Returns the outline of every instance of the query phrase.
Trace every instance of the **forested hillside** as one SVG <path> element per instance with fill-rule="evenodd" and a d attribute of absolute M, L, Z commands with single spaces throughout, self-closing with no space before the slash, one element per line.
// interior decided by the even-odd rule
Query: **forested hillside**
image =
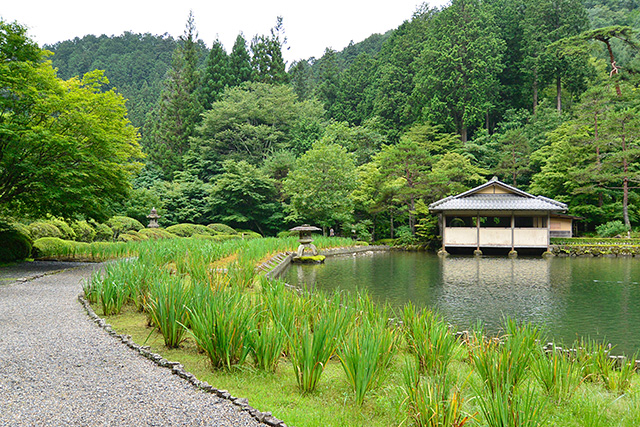
<path fill-rule="evenodd" d="M 572 214 L 583 216 L 587 228 L 618 219 L 628 228 L 640 224 L 640 98 L 638 94 L 638 52 L 639 2 L 606 0 L 455 0 L 443 9 L 420 8 L 398 28 L 383 35 L 374 35 L 339 52 L 328 49 L 322 57 L 305 59 L 286 65 L 281 55 L 286 42 L 283 19 L 279 19 L 269 34 L 246 39 L 241 33 L 232 47 L 199 40 L 192 16 L 181 38 L 127 33 L 119 37 L 90 36 L 49 46 L 60 77 L 66 78 L 103 68 L 112 86 L 125 96 L 133 124 L 139 128 L 146 157 L 145 169 L 133 182 L 133 191 L 124 203 L 110 205 L 110 210 L 142 219 L 152 206 L 158 207 L 164 225 L 182 222 L 208 223 L 221 222 L 271 235 L 301 221 L 375 237 L 430 238 L 435 222 L 425 206 L 442 197 L 468 189 L 495 175 L 509 184 L 568 203 Z"/>

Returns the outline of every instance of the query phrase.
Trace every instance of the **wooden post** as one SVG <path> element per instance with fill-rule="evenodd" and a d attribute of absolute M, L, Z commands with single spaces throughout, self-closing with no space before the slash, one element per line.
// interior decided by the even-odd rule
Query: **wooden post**
<path fill-rule="evenodd" d="M 514 251 L 514 242 L 515 224 L 515 219 L 514 214 L 512 211 L 511 218 L 511 243 L 512 243 L 511 247 L 511 251 Z"/>
<path fill-rule="evenodd" d="M 442 251 L 444 252 L 446 251 L 445 246 L 445 238 L 446 220 L 446 216 L 444 212 L 442 213 L 440 213 L 441 225 L 442 246 Z"/>
<path fill-rule="evenodd" d="M 547 252 L 550 252 L 550 212 L 548 212 L 547 215 Z"/>
<path fill-rule="evenodd" d="M 479 213 L 478 211 L 476 219 L 477 233 L 477 250 L 480 250 L 480 218 Z"/>

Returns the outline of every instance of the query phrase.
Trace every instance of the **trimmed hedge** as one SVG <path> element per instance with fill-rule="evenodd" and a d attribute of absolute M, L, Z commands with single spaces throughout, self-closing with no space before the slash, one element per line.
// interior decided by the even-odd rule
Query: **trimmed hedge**
<path fill-rule="evenodd" d="M 49 222 L 41 221 L 37 221 L 28 225 L 29 233 L 34 242 L 39 239 L 49 237 L 58 238 L 62 238 L 63 234 L 59 228 L 53 224 Z"/>
<path fill-rule="evenodd" d="M 106 224 L 112 229 L 115 239 L 121 234 L 127 233 L 131 231 L 139 231 L 145 227 L 139 222 L 135 219 L 129 217 L 121 216 L 114 216 L 108 220 Z"/>
<path fill-rule="evenodd" d="M 29 257 L 32 250 L 32 246 L 27 236 L 21 233 L 17 230 L 13 228 L 6 228 L 1 230 L 0 231 L 0 240 L 2 243 L 0 246 L 0 262 L 11 262 L 23 260 Z"/>
<path fill-rule="evenodd" d="M 140 241 L 149 239 L 149 237 L 143 234 L 141 234 L 135 231 L 131 230 L 118 236 L 117 241 L 126 242 L 136 241 Z"/>
<path fill-rule="evenodd" d="M 34 258 L 46 258 L 61 255 L 69 255 L 73 253 L 74 246 L 72 242 L 61 239 L 57 237 L 45 237 L 36 240 L 33 245 L 33 252 Z"/>
<path fill-rule="evenodd" d="M 177 224 L 166 228 L 166 232 L 167 231 L 171 233 L 180 237 L 191 237 L 196 234 L 212 236 L 218 234 L 215 231 L 203 225 L 191 224 L 183 223 L 185 224 Z"/>
<path fill-rule="evenodd" d="M 79 242 L 91 243 L 95 238 L 96 234 L 96 230 L 86 221 L 76 221 L 71 224 L 71 227 L 75 233 L 76 237 L 75 240 Z"/>
<path fill-rule="evenodd" d="M 220 234 L 225 234 L 229 235 L 238 234 L 236 230 L 229 226 L 224 224 L 218 223 L 213 223 L 215 224 L 211 224 L 207 225 L 207 228 L 209 228 Z"/>
<path fill-rule="evenodd" d="M 57 227 L 60 230 L 62 234 L 61 238 L 65 240 L 76 240 L 76 234 L 72 227 L 64 221 L 57 218 L 45 221 Z"/>
<path fill-rule="evenodd" d="M 99 242 L 107 242 L 112 240 L 114 236 L 114 232 L 108 225 L 104 224 L 97 224 L 95 228 L 95 232 L 94 241 Z"/>
<path fill-rule="evenodd" d="M 260 234 L 251 230 L 242 230 L 238 229 L 237 232 L 239 234 L 244 238 L 261 238 L 264 237 Z"/>
<path fill-rule="evenodd" d="M 146 228 L 139 231 L 138 234 L 148 237 L 150 239 L 158 240 L 161 239 L 168 239 L 177 238 L 178 236 L 160 228 Z"/>

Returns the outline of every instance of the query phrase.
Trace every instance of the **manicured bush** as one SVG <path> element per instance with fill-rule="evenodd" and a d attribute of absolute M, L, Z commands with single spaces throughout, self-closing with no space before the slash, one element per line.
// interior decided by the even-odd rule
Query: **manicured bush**
<path fill-rule="evenodd" d="M 32 247 L 28 237 L 18 231 L 10 226 L 4 226 L 0 223 L 0 242 L 3 242 L 0 246 L 0 262 L 11 262 L 25 259 L 30 256 Z"/>
<path fill-rule="evenodd" d="M 4 224 L 0 221 L 0 230 L 8 229 L 12 229 L 16 231 L 28 239 L 28 240 L 31 246 L 33 242 L 33 240 L 30 233 L 29 228 L 27 225 L 21 223 L 15 222 L 7 224 L 2 225 Z"/>
<path fill-rule="evenodd" d="M 30 237 L 35 241 L 39 239 L 47 237 L 62 238 L 63 234 L 58 227 L 53 224 L 49 222 L 41 221 L 37 221 L 32 223 L 28 226 Z"/>
<path fill-rule="evenodd" d="M 230 235 L 239 233 L 236 230 L 229 226 L 224 224 L 218 223 L 213 223 L 215 224 L 210 224 L 206 226 L 218 233 L 223 234 L 228 234 Z"/>
<path fill-rule="evenodd" d="M 235 234 L 231 235 L 227 234 L 219 234 L 211 237 L 215 241 L 223 241 L 237 239 L 241 239 L 241 235 L 239 234 Z"/>
<path fill-rule="evenodd" d="M 90 243 L 94 240 L 96 235 L 96 231 L 88 222 L 83 220 L 84 221 L 76 221 L 70 224 L 75 234 L 75 240 L 79 242 L 83 242 Z"/>
<path fill-rule="evenodd" d="M 69 241 L 63 240 L 57 237 L 45 237 L 36 240 L 33 245 L 33 252 L 34 258 L 46 258 L 54 256 L 71 254 L 73 251 L 73 243 Z"/>
<path fill-rule="evenodd" d="M 117 241 L 125 242 L 140 241 L 150 239 L 147 235 L 139 233 L 133 230 L 128 231 L 128 232 L 121 234 L 117 237 Z"/>
<path fill-rule="evenodd" d="M 111 241 L 114 236 L 114 231 L 108 225 L 104 224 L 96 224 L 95 229 L 95 234 L 94 241 L 100 242 Z"/>
<path fill-rule="evenodd" d="M 145 236 L 151 239 L 157 240 L 162 239 L 168 239 L 177 238 L 178 236 L 163 229 L 159 228 L 146 228 L 139 231 L 138 234 Z"/>
<path fill-rule="evenodd" d="M 132 218 L 127 217 L 123 216 L 114 216 L 108 220 L 106 224 L 112 229 L 115 239 L 121 234 L 126 233 L 130 231 L 139 231 L 145 227 L 138 221 Z"/>
<path fill-rule="evenodd" d="M 217 234 L 213 229 L 208 228 L 204 225 L 190 224 L 184 224 L 177 224 L 166 228 L 167 231 L 178 236 L 183 237 L 191 237 L 195 234 L 210 236 Z"/>
<path fill-rule="evenodd" d="M 613 237 L 619 235 L 626 237 L 628 229 L 619 219 L 615 221 L 610 221 L 604 224 L 597 226 L 596 229 L 597 234 L 601 237 Z"/>
<path fill-rule="evenodd" d="M 56 218 L 52 219 L 46 221 L 59 229 L 62 234 L 61 238 L 65 240 L 76 240 L 76 234 L 72 227 L 63 220 Z"/>
<path fill-rule="evenodd" d="M 264 237 L 260 234 L 254 231 L 250 230 L 244 230 L 236 229 L 237 233 L 242 236 L 242 238 L 248 239 L 253 238 L 261 238 Z"/>
<path fill-rule="evenodd" d="M 214 240 L 215 238 L 216 237 L 208 234 L 204 234 L 196 233 L 190 236 L 193 239 Z"/>

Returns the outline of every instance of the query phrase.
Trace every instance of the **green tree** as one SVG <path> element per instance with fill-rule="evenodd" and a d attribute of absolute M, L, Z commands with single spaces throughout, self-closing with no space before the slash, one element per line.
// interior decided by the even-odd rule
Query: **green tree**
<path fill-rule="evenodd" d="M 348 153 L 354 153 L 356 165 L 359 166 L 370 161 L 386 141 L 385 137 L 376 131 L 370 129 L 365 126 L 350 126 L 345 122 L 340 123 L 333 123 L 327 126 L 321 140 L 326 143 L 336 143 L 347 149 Z"/>
<path fill-rule="evenodd" d="M 270 36 L 255 36 L 251 44 L 251 50 L 252 54 L 251 63 L 253 70 L 252 79 L 257 82 L 281 84 L 288 82 L 288 76 L 285 70 L 286 66 L 282 56 L 282 49 L 286 42 L 282 20 L 282 17 L 279 16 L 275 27 L 270 30 Z"/>
<path fill-rule="evenodd" d="M 277 190 L 272 179 L 267 176 L 259 169 L 245 161 L 226 160 L 222 166 L 223 172 L 214 178 L 208 202 L 208 207 L 212 219 L 216 222 L 221 222 L 235 227 L 252 229 L 264 235 L 276 233 L 283 220 L 282 206 L 277 200 Z"/>
<path fill-rule="evenodd" d="M 422 145 L 408 138 L 403 138 L 400 142 L 394 145 L 385 145 L 376 157 L 376 161 L 379 165 L 381 175 L 384 182 L 393 182 L 402 179 L 402 185 L 396 193 L 397 198 L 400 202 L 409 216 L 409 224 L 412 234 L 415 234 L 415 219 L 413 214 L 416 201 L 422 197 L 426 191 L 426 178 L 433 160 L 428 150 Z"/>
<path fill-rule="evenodd" d="M 571 57 L 561 54 L 558 49 L 549 47 L 554 43 L 562 39 L 579 34 L 588 27 L 588 20 L 581 0 L 525 0 L 522 15 L 522 21 L 525 53 L 523 63 L 532 91 L 534 113 L 537 107 L 540 91 L 546 83 L 553 83 L 556 90 L 556 107 L 560 112 L 561 104 L 562 82 L 572 83 L 568 86 L 580 91 L 584 90 L 583 83 L 586 73 L 586 58 L 582 56 L 575 56 Z"/>
<path fill-rule="evenodd" d="M 351 198 L 351 193 L 356 187 L 357 174 L 352 155 L 348 154 L 344 148 L 336 144 L 326 144 L 322 142 L 316 142 L 310 150 L 299 158 L 294 169 L 284 181 L 284 191 L 290 198 L 290 214 L 287 219 L 293 221 L 314 224 L 327 228 L 350 221 L 353 211 L 353 202 Z"/>
<path fill-rule="evenodd" d="M 246 83 L 241 86 L 227 89 L 223 95 L 221 100 L 213 104 L 211 110 L 204 114 L 202 123 L 198 129 L 199 136 L 193 142 L 193 155 L 199 163 L 210 162 L 203 166 L 203 178 L 217 172 L 212 168 L 222 159 L 232 158 L 238 160 L 245 160 L 255 165 L 259 164 L 269 153 L 283 149 L 294 149 L 298 140 L 305 138 L 303 130 L 316 134 L 312 123 L 320 123 L 323 111 L 316 101 L 298 101 L 292 89 L 288 86 L 259 83 Z"/>
<path fill-rule="evenodd" d="M 125 99 L 113 90 L 103 91 L 108 82 L 101 71 L 90 72 L 81 79 L 74 78 L 66 81 L 57 78 L 50 62 L 44 61 L 45 55 L 26 35 L 26 29 L 19 24 L 0 21 L 0 85 L 2 92 L 0 99 L 0 215 L 21 215 L 44 216 L 48 214 L 69 217 L 79 214 L 104 220 L 109 214 L 109 206 L 126 196 L 130 188 L 130 179 L 142 166 L 136 161 L 141 158 L 137 132 L 126 118 Z"/>
<path fill-rule="evenodd" d="M 199 122 L 202 109 L 198 97 L 198 90 L 200 83 L 200 78 L 198 68 L 198 50 L 196 42 L 197 36 L 193 14 L 189 14 L 184 35 L 180 39 L 180 43 L 173 56 L 172 65 L 165 83 L 161 98 L 152 117 L 153 122 L 149 145 L 147 149 L 150 158 L 163 172 L 165 178 L 170 179 L 175 172 L 183 169 L 183 157 L 189 149 L 189 140 L 195 133 L 196 126 Z"/>
<path fill-rule="evenodd" d="M 311 66 L 307 60 L 294 61 L 289 70 L 289 81 L 299 99 L 302 100 L 307 100 L 313 95 L 313 72 Z"/>
<path fill-rule="evenodd" d="M 231 54 L 229 56 L 230 72 L 233 86 L 237 86 L 243 83 L 251 80 L 252 72 L 251 57 L 247 49 L 247 44 L 246 40 L 242 34 L 239 34 L 236 39 L 232 48 Z"/>
<path fill-rule="evenodd" d="M 202 84 L 200 88 L 201 99 L 200 102 L 205 111 L 211 108 L 212 103 L 218 100 L 225 88 L 231 84 L 232 79 L 230 75 L 230 70 L 229 59 L 227 54 L 219 40 L 215 40 L 209 53 L 207 60 L 205 69 L 202 78 Z"/>
<path fill-rule="evenodd" d="M 212 218 L 208 215 L 208 200 L 211 189 L 211 185 L 201 180 L 188 172 L 178 171 L 172 181 L 158 181 L 151 189 L 154 193 L 159 195 L 164 209 L 164 214 L 162 218 L 163 224 L 172 225 L 180 223 L 190 223 L 206 225 L 212 222 Z"/>
<path fill-rule="evenodd" d="M 454 0 L 450 6 L 443 10 L 433 18 L 431 29 L 418 63 L 418 73 L 416 77 L 416 96 L 424 106 L 423 113 L 426 119 L 444 125 L 460 134 L 462 141 L 466 143 L 470 130 L 483 121 L 496 104 L 499 84 L 497 76 L 503 69 L 502 57 L 505 43 L 498 36 L 490 9 L 478 0 Z"/>

